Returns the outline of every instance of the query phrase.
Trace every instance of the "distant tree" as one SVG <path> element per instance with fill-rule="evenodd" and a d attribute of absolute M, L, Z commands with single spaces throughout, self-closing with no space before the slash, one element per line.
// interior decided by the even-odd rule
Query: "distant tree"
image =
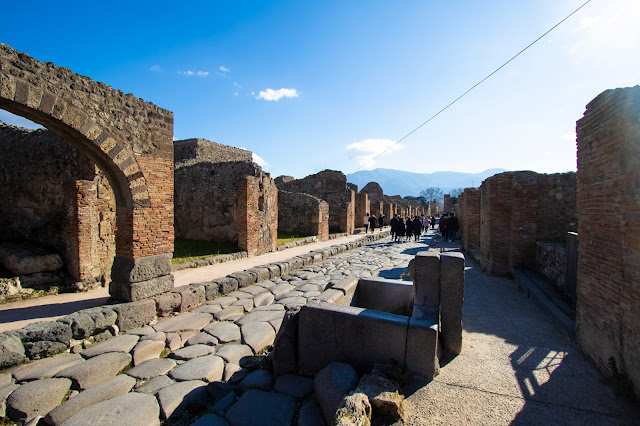
<path fill-rule="evenodd" d="M 425 200 L 429 202 L 441 203 L 444 194 L 442 189 L 439 187 L 428 187 L 421 191 L 420 194 L 421 197 L 424 197 Z"/>
<path fill-rule="evenodd" d="M 450 191 L 449 194 L 452 198 L 457 198 L 461 195 L 464 190 L 464 188 L 457 188 Z"/>
<path fill-rule="evenodd" d="M 426 206 L 428 203 L 425 197 L 421 196 L 416 197 L 414 196 L 406 196 L 402 198 L 409 202 L 413 201 L 417 201 L 424 206 Z"/>

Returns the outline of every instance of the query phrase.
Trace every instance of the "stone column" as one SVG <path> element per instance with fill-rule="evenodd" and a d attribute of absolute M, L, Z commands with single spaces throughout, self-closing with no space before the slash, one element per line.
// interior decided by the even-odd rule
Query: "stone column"
<path fill-rule="evenodd" d="M 463 254 L 458 252 L 445 252 L 440 254 L 440 308 L 441 330 L 441 338 L 444 350 L 452 354 L 456 355 L 460 353 L 462 348 L 462 323 L 464 292 L 464 283 L 465 259 Z"/>

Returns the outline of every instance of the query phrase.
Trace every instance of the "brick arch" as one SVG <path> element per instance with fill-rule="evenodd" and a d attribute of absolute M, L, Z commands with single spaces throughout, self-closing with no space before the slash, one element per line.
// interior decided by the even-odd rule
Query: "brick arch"
<path fill-rule="evenodd" d="M 41 62 L 4 44 L 0 44 L 0 108 L 40 124 L 58 134 L 85 154 L 106 173 L 116 197 L 116 257 L 112 271 L 111 296 L 126 300 L 137 300 L 173 288 L 173 280 L 170 274 L 170 259 L 173 248 L 173 117 L 171 112 L 86 77 L 73 73 L 68 69 Z"/>

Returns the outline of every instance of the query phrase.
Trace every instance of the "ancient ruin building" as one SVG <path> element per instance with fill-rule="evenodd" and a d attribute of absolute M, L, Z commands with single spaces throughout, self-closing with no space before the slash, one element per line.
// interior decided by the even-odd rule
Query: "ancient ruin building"
<path fill-rule="evenodd" d="M 381 187 L 377 182 L 370 182 L 359 192 L 362 194 L 367 194 L 369 202 L 369 207 L 371 214 L 375 214 L 376 218 L 380 216 L 380 214 L 384 214 L 386 218 L 386 224 L 388 224 L 390 220 L 396 212 L 396 208 L 395 203 L 392 202 L 389 197 L 385 196 Z"/>
<path fill-rule="evenodd" d="M 578 170 L 577 175 L 577 211 L 579 216 L 576 327 L 576 337 L 579 345 L 607 375 L 625 375 L 633 381 L 636 394 L 640 394 L 640 302 L 640 86 L 605 91 L 588 104 L 584 116 L 577 123 Z"/>
<path fill-rule="evenodd" d="M 277 180 L 278 189 L 287 192 L 302 193 L 312 195 L 322 200 L 326 201 L 329 205 L 329 228 L 331 233 L 342 232 L 349 234 L 353 234 L 355 227 L 355 195 L 354 191 L 348 188 L 345 174 L 338 171 L 325 170 L 316 174 L 308 176 L 302 179 L 290 180 L 280 176 Z"/>
<path fill-rule="evenodd" d="M 575 191 L 576 173 L 552 174 L 542 174 L 526 171 L 497 174 L 485 180 L 479 190 L 479 207 L 478 196 L 472 191 L 466 191 L 460 214 L 462 218 L 461 224 L 465 249 L 470 250 L 478 243 L 475 235 L 479 235 L 479 250 L 474 253 L 486 272 L 493 275 L 506 275 L 516 268 L 526 268 L 535 269 L 536 241 L 561 242 L 566 241 L 566 233 L 577 229 Z M 479 224 L 477 215 L 479 210 Z"/>
<path fill-rule="evenodd" d="M 257 165 L 251 161 L 252 155 L 249 151 L 223 145 L 202 139 L 189 139 L 174 142 L 176 163 L 175 168 L 175 223 L 176 237 L 186 239 L 237 242 L 239 249 L 247 251 L 251 255 L 261 254 L 275 250 L 277 246 L 278 198 L 274 180 Z"/>
<path fill-rule="evenodd" d="M 69 277 L 89 285 L 110 282 L 111 269 L 115 255 L 116 204 L 113 191 L 104 174 L 83 154 L 56 134 L 46 129 L 29 130 L 0 123 L 0 234 L 0 242 L 30 243 L 60 255 L 64 263 L 64 270 Z M 41 277 L 45 282 L 54 278 L 50 276 Z"/>
<path fill-rule="evenodd" d="M 0 44 L 0 108 L 40 124 L 57 134 L 89 158 L 104 174 L 110 183 L 116 203 L 115 249 L 116 253 L 111 272 L 110 294 L 115 298 L 127 300 L 138 300 L 173 288 L 170 259 L 173 249 L 173 114 L 152 104 L 56 65 L 39 61 L 4 44 Z"/>
<path fill-rule="evenodd" d="M 356 205 L 355 206 L 355 227 L 362 227 L 369 224 L 365 222 L 365 218 L 367 214 L 370 214 L 370 205 L 368 195 L 369 194 L 360 192 L 355 194 Z"/>
<path fill-rule="evenodd" d="M 327 202 L 309 194 L 297 193 L 293 193 L 285 191 L 278 191 L 278 231 L 292 233 L 296 233 L 302 235 L 313 235 L 317 236 L 319 241 L 326 241 L 329 237 L 329 206 Z"/>
<path fill-rule="evenodd" d="M 394 195 L 388 197 L 396 206 L 396 213 L 402 217 L 408 217 L 410 214 L 410 206 L 409 202 L 405 200 L 402 196 L 398 195 Z"/>

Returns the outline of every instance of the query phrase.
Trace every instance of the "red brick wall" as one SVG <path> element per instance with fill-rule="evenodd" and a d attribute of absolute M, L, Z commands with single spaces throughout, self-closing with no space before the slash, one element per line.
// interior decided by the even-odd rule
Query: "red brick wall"
<path fill-rule="evenodd" d="M 259 255 L 277 250 L 278 204 L 278 192 L 274 180 L 265 172 L 258 176 L 247 176 L 237 182 L 237 194 L 238 206 L 237 213 L 239 248 L 248 252 L 249 255 Z"/>
<path fill-rule="evenodd" d="M 602 370 L 610 374 L 609 360 L 614 358 L 618 370 L 629 375 L 635 385 L 636 393 L 640 394 L 640 103 L 640 86 L 605 91 L 588 104 L 584 117 L 577 122 L 578 169 L 577 182 L 577 208 L 579 217 L 578 282 L 577 292 L 576 337 L 579 345 L 596 363 Z"/>
<path fill-rule="evenodd" d="M 370 213 L 369 199 L 367 193 L 361 192 L 355 195 L 355 227 L 362 227 L 366 224 L 364 223 L 366 214 Z"/>
<path fill-rule="evenodd" d="M 459 199 L 460 208 L 459 215 L 459 220 L 462 232 L 462 240 L 463 246 L 466 250 L 475 249 L 480 247 L 480 196 L 481 192 L 476 188 L 467 188 Z"/>
<path fill-rule="evenodd" d="M 502 173 L 486 179 L 480 187 L 480 218 L 481 222 L 480 233 L 480 253 L 482 266 L 488 274 L 502 275 L 510 273 L 509 264 L 509 258 L 511 239 L 511 202 L 510 198 L 511 192 L 511 177 L 509 173 Z"/>

